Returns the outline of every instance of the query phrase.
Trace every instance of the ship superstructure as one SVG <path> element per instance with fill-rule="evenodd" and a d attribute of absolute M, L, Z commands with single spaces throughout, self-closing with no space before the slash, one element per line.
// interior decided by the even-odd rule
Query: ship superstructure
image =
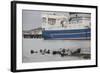
<path fill-rule="evenodd" d="M 43 20 L 42 24 L 42 28 L 44 28 L 44 30 L 42 32 L 43 38 L 46 39 L 90 39 L 91 33 L 91 14 L 87 13 L 77 13 L 73 12 L 75 13 L 72 12 L 68 13 L 70 12 L 64 13 L 48 12 L 44 12 L 46 13 L 42 14 L 42 20 Z"/>

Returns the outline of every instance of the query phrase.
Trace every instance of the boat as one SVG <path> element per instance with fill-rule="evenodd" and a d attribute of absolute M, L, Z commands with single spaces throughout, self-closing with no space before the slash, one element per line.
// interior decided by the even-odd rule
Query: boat
<path fill-rule="evenodd" d="M 81 40 L 79 39 L 86 40 L 90 40 L 91 38 L 91 14 L 87 13 L 83 13 L 69 12 L 65 13 L 65 15 L 60 13 L 58 14 L 55 12 L 49 12 L 51 13 L 46 13 L 42 14 L 42 18 L 43 22 L 42 24 L 42 28 L 44 28 L 44 30 L 42 30 L 42 37 L 46 40 L 51 40 L 62 39 L 60 40 L 64 39 L 64 40 L 68 39 L 72 40 L 70 39 L 74 40 L 72 39 L 77 40 L 77 39 Z"/>

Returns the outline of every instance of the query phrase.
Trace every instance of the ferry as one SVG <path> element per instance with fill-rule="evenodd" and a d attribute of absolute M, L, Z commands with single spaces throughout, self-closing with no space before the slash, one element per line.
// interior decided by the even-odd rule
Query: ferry
<path fill-rule="evenodd" d="M 61 39 L 65 39 L 63 40 L 68 39 L 72 40 L 71 39 L 77 40 L 77 39 L 81 40 L 79 39 L 90 40 L 91 38 L 91 14 L 87 13 L 74 13 L 76 12 L 72 13 L 66 13 L 65 15 L 60 13 L 61 14 L 57 13 L 59 14 L 53 12 L 51 13 L 44 13 L 42 16 L 42 20 L 43 20 L 42 24 L 42 28 L 44 28 L 44 30 L 42 30 L 42 37 L 46 40 L 50 40 Z"/>

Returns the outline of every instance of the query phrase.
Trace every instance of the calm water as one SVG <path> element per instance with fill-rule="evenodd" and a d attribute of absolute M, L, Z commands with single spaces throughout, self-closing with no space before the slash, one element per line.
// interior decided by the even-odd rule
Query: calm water
<path fill-rule="evenodd" d="M 35 54 L 31 54 L 30 51 L 31 50 L 39 51 L 41 49 L 50 49 L 51 51 L 56 50 L 60 48 L 68 48 L 73 51 L 77 49 L 78 48 L 82 48 L 82 53 L 86 53 L 90 54 L 90 47 L 91 49 L 90 44 L 90 40 L 50 40 L 36 39 L 24 39 L 23 37 L 23 42 L 22 57 L 22 61 L 26 63 L 27 62 L 37 62 L 52 61 L 57 61 L 72 60 L 79 60 L 84 59 L 80 57 L 70 56 L 63 57 L 63 58 L 59 56 L 58 55 L 54 56 L 51 54 L 49 55 L 45 54 L 47 55 L 42 55 L 39 53 Z"/>

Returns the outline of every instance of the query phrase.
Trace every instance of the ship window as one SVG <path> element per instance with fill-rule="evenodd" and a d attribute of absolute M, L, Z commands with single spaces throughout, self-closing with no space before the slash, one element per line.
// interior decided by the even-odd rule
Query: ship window
<path fill-rule="evenodd" d="M 53 25 L 56 23 L 56 19 L 52 18 L 48 18 L 48 24 Z"/>
<path fill-rule="evenodd" d="M 82 23 L 82 20 L 84 19 L 80 18 L 73 18 L 70 22 L 71 24 L 75 24 Z"/>

